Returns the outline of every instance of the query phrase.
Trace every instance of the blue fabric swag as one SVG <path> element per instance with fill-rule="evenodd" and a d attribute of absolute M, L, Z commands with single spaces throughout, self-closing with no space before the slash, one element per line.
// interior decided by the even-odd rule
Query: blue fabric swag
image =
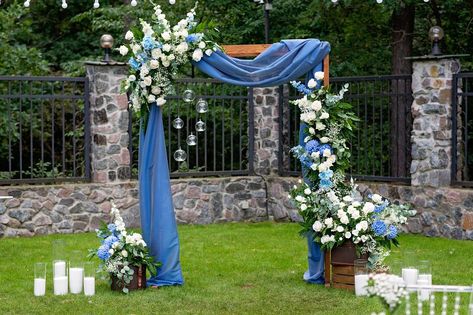
<path fill-rule="evenodd" d="M 139 186 L 141 221 L 143 236 L 150 249 L 151 253 L 162 265 L 158 270 L 157 276 L 148 279 L 148 285 L 179 285 L 183 283 L 179 254 L 179 242 L 170 186 L 169 173 L 161 108 L 155 106 L 151 106 L 146 132 L 142 130 L 140 134 L 139 159 Z M 305 40 L 284 40 L 271 46 L 253 60 L 244 60 L 231 57 L 220 51 L 216 51 L 210 56 L 204 56 L 201 61 L 194 63 L 197 68 L 212 77 L 226 83 L 243 86 L 256 87 L 276 86 L 299 78 L 307 74 L 308 79 L 313 78 L 315 72 L 321 70 L 324 57 L 330 52 L 330 44 L 316 39 Z M 309 242 L 309 270 L 304 277 L 308 282 L 323 283 L 323 255 L 318 247 L 313 242 Z"/>

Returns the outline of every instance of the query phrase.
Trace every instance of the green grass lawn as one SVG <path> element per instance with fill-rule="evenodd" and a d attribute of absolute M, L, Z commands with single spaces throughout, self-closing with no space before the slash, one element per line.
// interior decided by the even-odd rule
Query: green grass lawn
<path fill-rule="evenodd" d="M 86 254 L 88 248 L 97 247 L 98 241 L 93 233 L 70 235 L 56 235 L 28 238 L 0 239 L 0 314 L 294 314 L 369 314 L 373 311 L 382 311 L 377 299 L 356 298 L 353 293 L 335 289 L 327 289 L 318 285 L 310 285 L 301 280 L 306 267 L 306 243 L 298 235 L 298 224 L 282 224 L 262 223 L 257 224 L 226 224 L 202 226 L 180 226 L 181 258 L 185 284 L 181 287 L 171 287 L 134 292 L 128 295 L 110 291 L 107 281 L 98 281 L 95 296 L 87 297 L 81 295 L 53 296 L 52 290 L 50 263 L 46 297 L 33 297 L 33 262 L 51 261 L 51 241 L 59 238 L 67 240 L 69 249 L 80 249 Z M 401 250 L 396 249 L 390 259 L 399 258 L 403 251 L 413 250 L 420 259 L 432 260 L 434 283 L 472 285 L 473 278 L 473 242 L 405 235 L 401 237 Z"/>

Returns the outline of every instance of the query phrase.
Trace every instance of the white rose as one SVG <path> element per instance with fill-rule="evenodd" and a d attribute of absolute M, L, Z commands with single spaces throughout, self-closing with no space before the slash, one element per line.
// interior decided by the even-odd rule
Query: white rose
<path fill-rule="evenodd" d="M 324 79 L 324 72 L 319 71 L 314 74 L 315 79 L 320 80 Z"/>
<path fill-rule="evenodd" d="M 316 152 L 311 153 L 311 157 L 314 159 L 318 159 L 320 156 L 320 152 L 316 151 Z"/>
<path fill-rule="evenodd" d="M 310 79 L 308 82 L 308 88 L 312 89 L 316 87 L 317 83 L 314 79 Z"/>
<path fill-rule="evenodd" d="M 365 232 L 368 228 L 368 222 L 364 220 L 365 221 L 361 221 L 360 224 L 359 222 L 360 226 L 359 230 L 364 230 Z"/>
<path fill-rule="evenodd" d="M 374 204 L 370 202 L 366 202 L 364 205 L 362 210 L 364 214 L 367 214 L 373 212 L 375 208 Z"/>
<path fill-rule="evenodd" d="M 123 257 L 127 257 L 128 256 L 128 252 L 126 250 L 122 250 L 121 253 L 121 254 Z"/>
<path fill-rule="evenodd" d="M 213 52 L 211 49 L 207 49 L 205 52 L 205 53 L 207 56 L 211 56 Z"/>
<path fill-rule="evenodd" d="M 359 201 L 355 201 L 351 204 L 355 207 L 357 207 L 361 206 L 361 203 Z"/>
<path fill-rule="evenodd" d="M 306 188 L 304 191 L 304 192 L 306 195 L 310 195 L 311 193 L 311 192 L 310 188 Z"/>
<path fill-rule="evenodd" d="M 163 51 L 167 52 L 171 51 L 171 47 L 172 48 L 170 44 L 164 44 L 162 48 Z"/>
<path fill-rule="evenodd" d="M 383 202 L 382 198 L 383 197 L 378 194 L 373 194 L 371 197 L 371 198 L 375 203 L 379 203 Z"/>
<path fill-rule="evenodd" d="M 331 218 L 326 218 L 324 222 L 327 227 L 330 228 L 333 226 L 333 219 Z"/>
<path fill-rule="evenodd" d="M 202 58 L 203 57 L 203 53 L 201 49 L 197 48 L 199 49 L 196 49 L 193 53 L 192 58 L 195 62 L 199 62 Z"/>
<path fill-rule="evenodd" d="M 300 207 L 301 211 L 303 211 L 307 210 L 307 205 L 303 203 L 303 205 L 302 203 Z"/>
<path fill-rule="evenodd" d="M 296 201 L 300 202 L 304 202 L 305 200 L 305 198 L 299 195 L 295 197 Z"/>
<path fill-rule="evenodd" d="M 340 233 L 344 231 L 344 228 L 342 226 L 338 226 L 336 230 L 338 231 L 336 232 L 340 232 Z"/>
<path fill-rule="evenodd" d="M 173 61 L 171 60 L 175 60 L 175 55 L 174 54 L 170 54 L 168 57 L 168 60 Z"/>
<path fill-rule="evenodd" d="M 331 152 L 330 149 L 325 149 L 323 152 L 323 156 L 325 157 L 329 157 L 331 156 Z"/>
<path fill-rule="evenodd" d="M 152 82 L 152 78 L 150 76 L 146 76 L 143 80 L 144 84 L 147 86 L 151 86 Z"/>
<path fill-rule="evenodd" d="M 162 60 L 162 62 L 163 66 L 167 68 L 168 67 L 170 66 L 170 61 L 166 60 Z"/>
<path fill-rule="evenodd" d="M 120 54 L 124 56 L 124 55 L 128 54 L 129 50 L 126 46 L 123 45 L 119 47 L 119 50 Z"/>
<path fill-rule="evenodd" d="M 352 233 L 354 236 L 358 236 L 359 234 L 359 230 L 356 229 L 352 231 Z"/>
<path fill-rule="evenodd" d="M 316 127 L 314 127 L 318 130 L 325 130 L 326 126 L 322 123 L 320 122 L 316 122 Z"/>
<path fill-rule="evenodd" d="M 151 52 L 152 58 L 156 59 L 160 58 L 160 57 L 162 53 L 161 49 L 157 48 L 153 49 Z"/>
<path fill-rule="evenodd" d="M 328 119 L 329 118 L 329 114 L 327 112 L 323 112 L 320 117 L 320 119 Z"/>
<path fill-rule="evenodd" d="M 139 53 L 138 52 L 141 50 L 141 46 L 137 44 L 132 44 L 134 45 L 131 45 L 132 50 L 135 55 Z"/>
<path fill-rule="evenodd" d="M 134 37 L 133 33 L 131 31 L 127 31 L 125 35 L 125 39 L 129 41 L 133 39 Z"/>
<path fill-rule="evenodd" d="M 330 139 L 327 137 L 321 137 L 320 140 L 321 143 L 328 143 Z"/>
<path fill-rule="evenodd" d="M 310 168 L 315 171 L 318 169 L 318 165 L 314 163 L 310 165 L 312 166 Z"/>
<path fill-rule="evenodd" d="M 157 105 L 160 106 L 164 105 L 166 102 L 165 98 L 163 97 L 159 97 L 156 101 Z"/>
<path fill-rule="evenodd" d="M 309 128 L 309 133 L 313 135 L 315 134 L 315 129 L 312 127 Z"/>
<path fill-rule="evenodd" d="M 361 238 L 361 240 L 363 243 L 367 241 L 368 239 L 369 238 L 365 235 L 362 235 Z"/>
<path fill-rule="evenodd" d="M 358 210 L 354 210 L 356 211 L 353 211 L 351 215 L 354 220 L 358 220 L 356 219 L 360 218 L 360 212 Z"/>
<path fill-rule="evenodd" d="M 157 69 L 159 66 L 159 61 L 154 59 L 150 61 L 150 68 L 153 69 Z"/>
<path fill-rule="evenodd" d="M 164 39 L 162 40 L 169 41 L 171 38 L 171 34 L 168 32 L 163 32 L 161 35 L 161 37 Z"/>
<path fill-rule="evenodd" d="M 128 81 L 132 82 L 136 81 L 136 76 L 135 75 L 131 75 L 128 77 Z"/>
<path fill-rule="evenodd" d="M 152 93 L 156 95 L 159 95 L 161 92 L 161 88 L 157 86 L 153 86 L 151 90 Z"/>
<path fill-rule="evenodd" d="M 319 172 L 323 172 L 327 170 L 328 168 L 326 164 L 325 163 L 321 163 L 318 167 Z"/>
<path fill-rule="evenodd" d="M 350 196 L 348 195 L 343 197 L 343 201 L 348 202 L 350 202 L 354 199 Z"/>
<path fill-rule="evenodd" d="M 348 239 L 352 237 L 350 236 L 352 236 L 350 232 L 346 232 L 345 234 L 345 238 Z"/>
<path fill-rule="evenodd" d="M 318 232 L 322 230 L 323 228 L 323 224 L 321 222 L 317 221 L 313 224 L 313 226 L 312 227 L 315 232 Z"/>
<path fill-rule="evenodd" d="M 321 102 L 318 100 L 314 100 L 316 101 L 312 102 L 311 106 L 312 110 L 317 111 L 321 110 L 322 106 Z"/>
<path fill-rule="evenodd" d="M 200 49 L 204 49 L 206 47 L 206 43 L 204 41 L 200 41 L 202 42 L 199 42 L 198 46 Z"/>
<path fill-rule="evenodd" d="M 147 99 L 148 101 L 148 103 L 153 103 L 157 100 L 156 99 L 155 95 L 151 94 L 152 95 L 149 95 Z"/>
<path fill-rule="evenodd" d="M 113 255 L 114 253 L 114 249 L 109 249 L 109 251 L 108 251 L 110 255 Z"/>
<path fill-rule="evenodd" d="M 348 216 L 344 215 L 346 216 L 342 216 L 340 219 L 340 221 L 341 223 L 346 225 L 349 224 L 349 220 Z"/>
<path fill-rule="evenodd" d="M 335 163 L 336 159 L 336 155 L 331 155 L 327 160 L 327 162 L 330 162 L 331 164 Z"/>

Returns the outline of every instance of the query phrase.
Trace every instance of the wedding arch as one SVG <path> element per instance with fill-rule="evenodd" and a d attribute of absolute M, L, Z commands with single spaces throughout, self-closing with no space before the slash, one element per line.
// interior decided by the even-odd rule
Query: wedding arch
<path fill-rule="evenodd" d="M 155 258 L 162 263 L 156 276 L 148 279 L 148 285 L 164 286 L 169 285 L 180 285 L 184 282 L 180 265 L 179 242 L 171 192 L 161 106 L 151 106 L 149 110 L 146 131 L 141 130 L 140 136 L 139 159 L 139 184 L 141 223 L 144 238 Z M 200 60 L 192 62 L 199 70 L 208 75 L 225 83 L 249 87 L 264 87 L 280 85 L 299 78 L 305 75 L 307 81 L 314 78 L 316 72 L 324 71 L 323 84 L 327 86 L 329 82 L 328 72 L 330 47 L 329 43 L 315 39 L 306 39 L 302 40 L 286 40 L 267 46 L 253 45 L 244 47 L 228 46 L 229 50 L 226 54 L 220 49 L 209 55 L 204 54 Z M 323 283 L 324 260 L 323 253 L 317 244 L 309 240 L 309 271 L 303 276 L 306 281 L 314 283 Z M 261 53 L 254 59 L 240 59 L 232 56 L 247 57 L 249 53 Z"/>

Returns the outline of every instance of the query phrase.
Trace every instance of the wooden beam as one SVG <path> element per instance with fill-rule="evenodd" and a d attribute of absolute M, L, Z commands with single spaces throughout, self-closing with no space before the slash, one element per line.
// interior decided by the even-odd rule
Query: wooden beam
<path fill-rule="evenodd" d="M 323 62 L 324 80 L 324 86 L 327 87 L 329 86 L 329 55 L 327 54 L 324 59 Z"/>
<path fill-rule="evenodd" d="M 248 45 L 224 45 L 222 46 L 226 54 L 232 57 L 256 57 L 270 46 L 272 45 L 270 44 L 250 44 Z"/>

